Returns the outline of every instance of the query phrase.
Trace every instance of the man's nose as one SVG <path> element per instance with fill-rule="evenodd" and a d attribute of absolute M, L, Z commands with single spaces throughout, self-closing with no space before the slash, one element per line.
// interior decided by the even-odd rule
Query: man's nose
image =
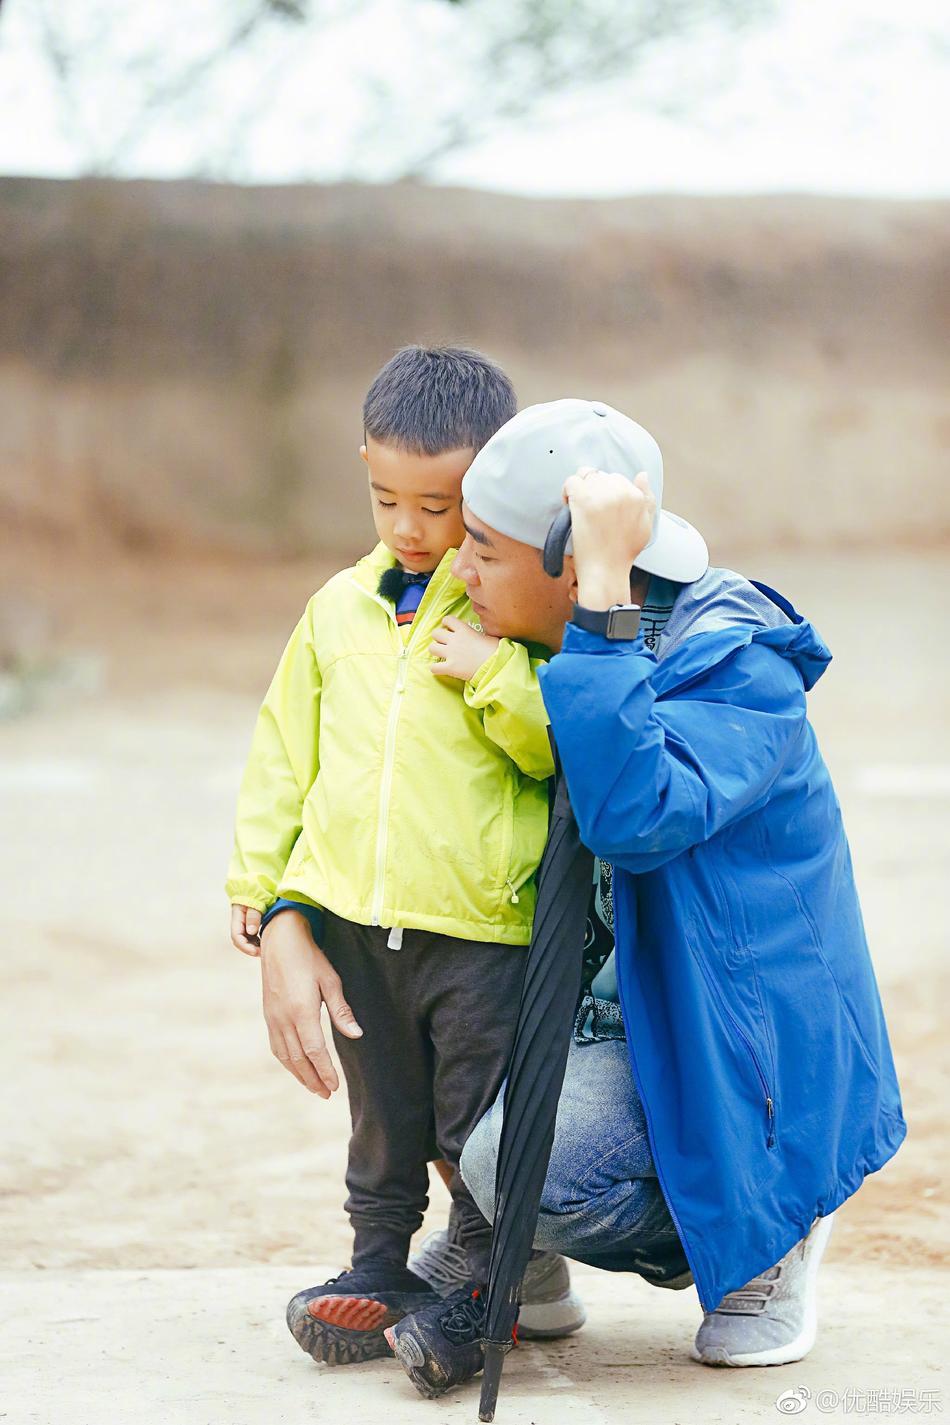
<path fill-rule="evenodd" d="M 466 535 L 451 566 L 451 571 L 454 577 L 461 580 L 467 585 L 477 585 L 478 581 L 473 558 L 471 552 L 471 537 Z"/>

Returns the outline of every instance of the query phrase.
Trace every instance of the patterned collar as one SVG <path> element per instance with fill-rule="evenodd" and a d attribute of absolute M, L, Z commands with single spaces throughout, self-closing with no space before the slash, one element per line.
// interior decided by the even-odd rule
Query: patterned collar
<path fill-rule="evenodd" d="M 416 573 L 404 570 L 397 564 L 382 571 L 378 583 L 377 590 L 381 597 L 397 603 L 409 588 L 415 586 L 425 587 L 429 582 L 432 576 L 431 572 L 427 573 Z"/>

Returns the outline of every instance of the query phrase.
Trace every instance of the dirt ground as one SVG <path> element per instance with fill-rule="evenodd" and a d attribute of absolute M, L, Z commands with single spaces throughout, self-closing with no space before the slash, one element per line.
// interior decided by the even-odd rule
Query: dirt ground
<path fill-rule="evenodd" d="M 261 570 L 249 564 L 119 563 L 76 567 L 63 553 L 20 549 L 8 558 L 0 601 L 17 672 L 0 687 L 9 716 L 0 726 L 0 820 L 6 913 L 0 1249 L 13 1302 L 41 1301 L 44 1273 L 60 1298 L 84 1282 L 150 1282 L 159 1268 L 219 1274 L 225 1268 L 282 1269 L 281 1291 L 300 1264 L 345 1265 L 349 1238 L 340 1206 L 347 1128 L 344 1092 L 326 1104 L 306 1094 L 271 1058 L 261 1017 L 258 966 L 229 947 L 223 881 L 237 781 L 258 703 L 283 642 L 309 593 L 330 571 L 306 564 Z M 744 560 L 743 571 L 777 585 L 818 624 L 837 657 L 812 699 L 813 716 L 843 804 L 905 1099 L 910 1137 L 898 1156 L 842 1209 L 827 1257 L 832 1269 L 856 1270 L 882 1311 L 901 1284 L 944 1265 L 950 1231 L 941 1198 L 946 1180 L 946 851 L 950 818 L 950 674 L 944 630 L 950 567 L 939 555 L 823 555 L 818 560 L 785 553 Z M 448 1200 L 436 1182 L 426 1227 L 442 1225 Z M 211 1420 L 196 1407 L 194 1415 L 167 1412 L 165 1419 Z M 584 1360 L 583 1336 L 570 1344 L 575 1364 Z"/>

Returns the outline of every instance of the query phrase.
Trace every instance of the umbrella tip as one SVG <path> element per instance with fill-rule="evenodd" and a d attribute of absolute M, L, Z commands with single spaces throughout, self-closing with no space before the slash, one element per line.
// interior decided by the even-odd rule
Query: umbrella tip
<path fill-rule="evenodd" d="M 479 1409 L 479 1422 L 489 1422 L 493 1421 L 504 1360 L 507 1353 L 507 1346 L 493 1342 L 486 1342 L 484 1346 L 484 1364 Z"/>

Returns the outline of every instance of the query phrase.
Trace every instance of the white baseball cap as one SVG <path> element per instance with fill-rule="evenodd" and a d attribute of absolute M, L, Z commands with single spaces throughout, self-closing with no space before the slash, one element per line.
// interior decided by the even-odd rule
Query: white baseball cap
<path fill-rule="evenodd" d="M 603 402 L 570 398 L 526 407 L 500 428 L 477 454 L 462 481 L 462 496 L 475 517 L 500 533 L 532 547 L 543 548 L 551 524 L 563 506 L 563 483 L 582 466 L 623 474 L 632 480 L 645 471 L 658 506 L 651 541 L 633 563 L 643 571 L 679 582 L 692 583 L 706 572 L 709 562 L 707 546 L 699 532 L 682 518 L 662 509 L 663 469 L 661 452 L 654 438 L 642 426 Z"/>

